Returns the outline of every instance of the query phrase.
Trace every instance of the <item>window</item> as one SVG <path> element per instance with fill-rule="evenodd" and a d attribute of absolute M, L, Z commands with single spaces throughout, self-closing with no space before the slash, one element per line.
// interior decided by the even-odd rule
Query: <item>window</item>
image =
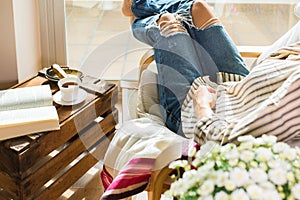
<path fill-rule="evenodd" d="M 60 8 L 62 0 L 54 0 L 52 7 L 55 19 L 63 16 L 56 13 L 65 11 L 64 19 L 66 23 L 66 30 L 57 30 L 64 28 L 63 26 L 55 27 L 55 34 L 61 33 L 60 38 L 64 38 L 62 32 L 66 34 L 66 39 L 64 43 L 67 49 L 66 54 L 56 53 L 57 56 L 61 56 L 68 57 L 68 65 L 75 68 L 84 68 L 85 64 L 90 61 L 89 66 L 95 63 L 95 70 L 104 67 L 106 72 L 110 71 L 112 74 L 107 74 L 107 79 L 119 79 L 124 73 L 128 74 L 130 70 L 124 70 L 129 66 L 136 65 L 136 63 L 130 65 L 130 61 L 135 60 L 139 55 L 134 54 L 134 49 L 144 49 L 143 45 L 138 43 L 131 38 L 129 20 L 120 13 L 121 0 L 66 0 L 64 3 L 65 9 Z M 266 0 L 262 1 L 254 0 L 207 0 L 221 20 L 223 24 L 234 41 L 238 45 L 270 45 L 294 25 L 299 20 L 294 14 L 294 6 L 299 1 L 293 0 Z M 118 50 L 117 55 L 113 55 L 113 63 L 109 63 L 107 59 L 112 60 L 110 56 Z M 91 56 L 96 56 L 95 51 L 99 54 L 96 60 L 91 61 Z M 62 45 L 63 41 L 55 40 L 57 45 Z M 57 52 L 64 47 L 57 47 L 55 48 Z M 138 46 L 133 49 L 134 44 Z M 59 5 L 58 10 L 55 6 Z M 131 53 L 134 56 L 130 57 Z"/>

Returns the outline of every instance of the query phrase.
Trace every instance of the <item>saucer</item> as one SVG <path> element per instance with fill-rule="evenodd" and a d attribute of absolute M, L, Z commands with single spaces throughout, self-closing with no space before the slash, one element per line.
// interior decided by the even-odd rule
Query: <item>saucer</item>
<path fill-rule="evenodd" d="M 78 104 L 82 102 L 86 99 L 87 95 L 87 92 L 84 90 L 79 88 L 78 93 L 78 98 L 77 96 L 76 100 L 68 102 L 67 101 L 63 101 L 61 98 L 61 91 L 56 92 L 53 96 L 53 101 L 58 104 L 61 105 L 65 106 L 69 106 Z"/>

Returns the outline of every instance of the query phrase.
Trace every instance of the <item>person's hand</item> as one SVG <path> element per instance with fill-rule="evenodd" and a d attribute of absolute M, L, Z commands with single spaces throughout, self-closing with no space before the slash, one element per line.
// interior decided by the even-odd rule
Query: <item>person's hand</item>
<path fill-rule="evenodd" d="M 213 113 L 212 109 L 211 109 L 215 104 L 215 98 L 216 92 L 213 88 L 205 86 L 199 86 L 197 90 L 195 91 L 193 101 L 194 107 L 194 111 L 198 119 L 200 119 L 203 117 Z"/>
<path fill-rule="evenodd" d="M 194 104 L 198 104 L 202 106 L 209 106 L 211 109 L 214 106 L 215 102 L 215 97 L 216 93 L 215 89 L 211 88 L 212 87 L 203 86 L 199 86 L 197 90 L 195 91 L 194 98 Z"/>

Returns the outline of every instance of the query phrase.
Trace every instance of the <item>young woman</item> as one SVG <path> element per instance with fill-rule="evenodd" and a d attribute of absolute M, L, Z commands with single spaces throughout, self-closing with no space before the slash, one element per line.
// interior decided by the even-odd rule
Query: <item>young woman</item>
<path fill-rule="evenodd" d="M 248 74 L 247 68 L 236 47 L 219 20 L 214 14 L 209 6 L 205 1 L 199 0 L 159 0 L 155 1 L 151 0 L 124 0 L 122 11 L 124 15 L 132 17 L 132 31 L 135 38 L 153 47 L 156 64 L 157 64 L 160 102 L 165 120 L 166 126 L 173 131 L 183 136 L 181 125 L 181 106 L 193 82 L 197 77 L 202 76 L 209 75 L 212 82 L 217 80 L 216 72 L 223 72 L 245 76 Z"/>

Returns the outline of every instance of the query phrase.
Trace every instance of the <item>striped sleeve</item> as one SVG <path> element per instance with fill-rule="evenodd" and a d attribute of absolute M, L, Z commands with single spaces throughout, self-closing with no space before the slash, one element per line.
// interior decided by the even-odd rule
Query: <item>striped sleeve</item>
<path fill-rule="evenodd" d="M 195 92 L 198 88 L 200 86 L 208 86 L 217 89 L 218 85 L 219 84 L 227 82 L 232 82 L 239 81 L 243 79 L 243 76 L 235 74 L 233 74 L 222 72 L 218 72 L 217 75 L 217 83 L 211 82 L 208 76 L 196 78 L 192 85 L 190 89 L 182 106 L 181 113 L 181 118 L 183 131 L 186 137 L 189 138 L 194 138 L 195 140 L 195 137 L 200 138 L 205 136 L 203 135 L 209 135 L 207 134 L 201 134 L 203 133 L 208 131 L 204 131 L 206 127 L 209 127 L 209 124 L 214 124 L 214 127 L 224 127 L 224 123 L 225 125 L 226 123 L 221 122 L 218 126 L 217 121 L 219 121 L 217 117 L 214 117 L 214 119 L 205 118 L 199 121 L 195 115 L 193 105 L 193 97 Z M 195 132 L 202 135 L 201 136 L 195 135 Z M 201 139 L 196 139 L 200 142 Z M 212 132 L 212 128 L 210 132 Z M 197 124 L 196 126 L 194 125 Z"/>
<path fill-rule="evenodd" d="M 290 74 L 288 78 L 283 82 L 281 86 L 274 91 L 263 103 L 245 117 L 240 119 L 235 125 L 235 126 L 228 138 L 230 141 L 234 140 L 239 136 L 247 134 L 250 134 L 256 137 L 258 137 L 264 134 L 274 135 L 277 136 L 278 140 L 287 142 L 291 140 L 299 138 L 300 130 L 300 97 L 299 93 L 300 87 L 300 68 Z M 297 65 L 300 67 L 300 64 Z"/>
<path fill-rule="evenodd" d="M 218 96 L 213 114 L 197 121 L 193 113 L 193 104 L 192 100 L 194 92 L 197 88 L 192 87 L 182 109 L 182 122 L 183 130 L 187 137 L 192 138 L 200 145 L 204 143 L 208 140 L 213 140 L 223 144 L 229 142 L 235 142 L 238 137 L 243 135 L 250 134 L 256 137 L 266 134 L 277 136 L 278 140 L 287 142 L 298 139 L 300 134 L 300 61 L 282 60 L 267 60 L 255 67 L 254 67 L 248 76 L 242 79 L 237 78 L 234 76 L 223 74 L 227 77 L 221 79 L 228 81 L 219 84 L 217 90 Z M 207 84 L 202 78 L 202 84 Z M 236 80 L 232 82 L 230 77 Z"/>
<path fill-rule="evenodd" d="M 229 125 L 227 122 L 222 120 L 215 115 L 205 117 L 200 120 L 196 122 L 195 127 L 194 136 L 194 140 L 197 144 L 202 145 L 206 142 L 209 141 L 214 141 L 217 143 L 221 144 L 223 143 L 225 138 L 224 137 L 226 134 L 226 129 Z"/>

